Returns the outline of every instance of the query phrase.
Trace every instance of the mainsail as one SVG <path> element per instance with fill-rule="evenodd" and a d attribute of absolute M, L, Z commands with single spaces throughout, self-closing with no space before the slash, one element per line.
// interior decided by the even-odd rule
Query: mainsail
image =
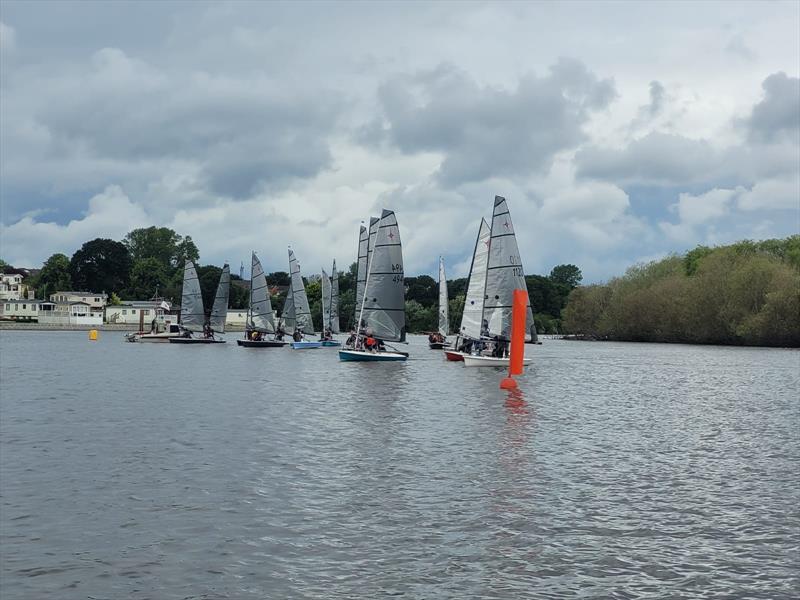
<path fill-rule="evenodd" d="M 336 262 L 334 258 L 333 263 L 331 277 L 331 291 L 330 314 L 330 326 L 332 333 L 340 333 L 339 312 L 339 285 L 338 272 L 336 268 Z"/>
<path fill-rule="evenodd" d="M 291 293 L 293 301 L 294 311 L 294 316 L 296 320 L 295 327 L 305 333 L 314 333 L 314 328 L 304 284 L 301 276 L 299 263 L 291 249 L 289 249 L 289 261 L 291 280 Z"/>
<path fill-rule="evenodd" d="M 484 312 L 483 319 L 487 322 L 489 336 L 498 336 L 503 339 L 510 340 L 510 335 L 513 294 L 514 289 L 527 290 L 522 263 L 510 215 L 505 198 L 495 195 L 486 279 Z M 533 314 L 528 302 L 525 332 L 530 332 L 533 324 Z"/>
<path fill-rule="evenodd" d="M 248 316 L 247 328 L 250 330 L 271 333 L 275 331 L 274 317 L 270 299 L 268 286 L 264 272 L 259 259 L 253 251 L 252 256 L 250 298 L 250 305 Z"/>
<path fill-rule="evenodd" d="M 390 341 L 405 341 L 406 330 L 405 325 L 404 295 L 405 289 L 404 283 L 402 249 L 397 222 L 394 212 L 384 209 L 377 225 L 374 245 L 370 260 L 360 318 L 366 329 L 379 339 Z"/>
<path fill-rule="evenodd" d="M 366 282 L 367 270 L 369 231 L 363 224 L 360 228 L 358 249 L 357 262 L 357 273 L 354 322 L 357 328 L 359 315 L 363 298 L 364 287 Z"/>
<path fill-rule="evenodd" d="M 468 282 L 467 291 L 459 335 L 463 337 L 474 339 L 479 339 L 481 335 L 486 278 L 486 271 L 489 249 L 491 230 L 485 219 L 482 218 L 476 242 Z"/>
<path fill-rule="evenodd" d="M 443 336 L 447 336 L 449 332 L 448 301 L 448 292 L 443 259 L 440 255 L 439 274 L 439 297 L 438 332 Z"/>
<path fill-rule="evenodd" d="M 332 292 L 330 279 L 326 272 L 322 268 L 321 275 L 322 310 L 322 325 L 323 331 L 330 327 L 331 312 L 330 314 Z"/>
<path fill-rule="evenodd" d="M 180 321 L 182 326 L 191 331 L 201 331 L 205 323 L 205 318 L 201 290 L 197 273 L 195 266 L 192 261 L 187 260 L 185 264 L 181 301 L 181 308 Z"/>
<path fill-rule="evenodd" d="M 222 271 L 216 293 L 210 317 L 210 323 L 211 329 L 217 332 L 224 332 L 229 300 L 230 276 L 229 264 L 225 264 Z"/>
<path fill-rule="evenodd" d="M 296 325 L 295 312 L 292 291 L 289 287 L 281 315 L 282 327 L 285 333 L 292 335 L 294 333 Z"/>

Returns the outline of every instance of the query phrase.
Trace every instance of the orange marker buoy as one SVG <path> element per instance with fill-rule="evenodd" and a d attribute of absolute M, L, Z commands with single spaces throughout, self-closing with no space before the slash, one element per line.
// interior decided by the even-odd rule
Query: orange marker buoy
<path fill-rule="evenodd" d="M 500 385 L 501 389 L 513 389 L 517 387 L 517 382 L 510 376 L 515 375 L 523 374 L 524 345 L 526 318 L 528 299 L 527 290 L 515 289 L 513 293 L 513 298 L 511 328 L 510 361 L 509 359 L 509 376 L 501 381 Z"/>

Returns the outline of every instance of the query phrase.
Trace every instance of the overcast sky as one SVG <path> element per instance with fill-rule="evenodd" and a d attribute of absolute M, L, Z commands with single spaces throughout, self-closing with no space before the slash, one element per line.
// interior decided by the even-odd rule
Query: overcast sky
<path fill-rule="evenodd" d="M 495 193 L 507 197 L 527 273 L 547 274 L 556 263 L 577 263 L 588 281 L 603 281 L 635 263 L 704 244 L 787 236 L 800 229 L 800 2 L 596 3 L 385 3 L 9 2 L 0 3 L 0 244 L 2 258 L 17 266 L 37 267 L 54 252 L 70 255 L 85 241 L 99 236 L 120 239 L 134 227 L 167 226 L 196 240 L 202 264 L 230 262 L 235 273 L 255 248 L 267 271 L 287 269 L 286 245 L 294 247 L 306 274 L 355 260 L 359 222 L 386 207 L 396 211 L 403 240 L 406 274 L 435 273 L 438 254 L 444 254 L 450 276 L 465 275 L 481 216 L 489 217 Z"/>

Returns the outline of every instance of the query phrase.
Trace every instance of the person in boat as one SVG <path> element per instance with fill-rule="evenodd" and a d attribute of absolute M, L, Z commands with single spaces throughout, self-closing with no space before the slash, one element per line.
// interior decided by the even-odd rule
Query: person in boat
<path fill-rule="evenodd" d="M 205 338 L 212 339 L 214 338 L 214 333 L 209 322 L 205 322 L 203 329 L 203 334 Z"/>
<path fill-rule="evenodd" d="M 368 335 L 364 340 L 364 349 L 370 352 L 375 352 L 378 348 L 378 342 L 372 335 Z"/>
<path fill-rule="evenodd" d="M 279 325 L 275 334 L 275 339 L 278 341 L 282 341 L 284 337 L 285 333 L 285 332 L 281 326 Z"/>
<path fill-rule="evenodd" d="M 293 334 L 292 337 L 294 342 L 298 342 L 302 341 L 303 337 L 302 332 L 298 329 L 296 329 Z"/>
<path fill-rule="evenodd" d="M 356 343 L 357 336 L 355 332 L 356 331 L 351 331 L 349 336 L 346 341 L 345 344 L 346 347 L 354 348 Z"/>
<path fill-rule="evenodd" d="M 332 333 L 330 329 L 331 328 L 326 327 L 323 332 L 323 333 L 321 337 L 321 341 L 330 341 L 334 338 L 332 338 Z"/>

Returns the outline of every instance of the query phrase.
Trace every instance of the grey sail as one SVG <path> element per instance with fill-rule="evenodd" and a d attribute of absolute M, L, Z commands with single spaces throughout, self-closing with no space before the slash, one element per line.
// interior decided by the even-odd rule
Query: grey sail
<path fill-rule="evenodd" d="M 289 259 L 291 282 L 291 290 L 294 309 L 295 327 L 305 333 L 313 333 L 314 329 L 307 297 L 300 270 L 300 265 L 292 250 L 289 248 Z"/>
<path fill-rule="evenodd" d="M 405 288 L 404 282 L 402 249 L 397 221 L 394 212 L 384 209 L 378 225 L 372 255 L 370 259 L 361 317 L 366 329 L 379 339 L 390 341 L 406 341 L 404 296 Z"/>
<path fill-rule="evenodd" d="M 185 264 L 181 301 L 181 308 L 180 321 L 182 326 L 191 331 L 202 331 L 205 321 L 205 317 L 200 284 L 195 266 L 191 261 L 187 260 Z"/>
<path fill-rule="evenodd" d="M 326 272 L 322 268 L 321 277 L 322 307 L 323 331 L 327 328 L 330 328 L 331 322 L 331 311 L 330 313 L 332 292 L 331 281 Z"/>
<path fill-rule="evenodd" d="M 510 215 L 505 198 L 496 195 L 492 220 L 486 280 L 484 319 L 488 324 L 488 333 L 490 337 L 499 336 L 506 340 L 510 338 L 513 291 L 517 289 L 527 290 L 522 263 Z M 529 332 L 533 324 L 533 317 L 530 303 L 528 303 L 525 331 Z"/>
<path fill-rule="evenodd" d="M 367 255 L 367 272 L 368 272 L 376 237 L 377 235 L 380 219 L 375 217 L 370 217 L 370 224 L 368 232 Z M 360 308 L 361 304 L 357 304 L 357 310 Z"/>
<path fill-rule="evenodd" d="M 262 332 L 271 333 L 275 331 L 274 315 L 272 309 L 268 286 L 265 274 L 260 262 L 254 251 L 252 257 L 251 275 L 250 306 L 247 327 L 248 329 Z"/>
<path fill-rule="evenodd" d="M 281 316 L 282 326 L 284 332 L 291 335 L 295 332 L 296 324 L 294 305 L 292 291 L 290 287 L 287 291 L 287 295 L 284 304 Z"/>
<path fill-rule="evenodd" d="M 439 303 L 438 326 L 438 332 L 443 336 L 447 336 L 449 332 L 448 297 L 447 285 L 444 266 L 444 262 L 442 257 L 440 257 L 439 266 Z"/>
<path fill-rule="evenodd" d="M 469 277 L 459 336 L 475 339 L 479 339 L 481 334 L 486 278 L 486 269 L 488 260 L 490 236 L 491 232 L 486 220 L 482 218 L 476 242 Z"/>
<path fill-rule="evenodd" d="M 222 271 L 216 293 L 210 317 L 210 325 L 212 329 L 217 332 L 224 332 L 229 301 L 230 277 L 230 272 L 229 265 L 225 264 Z"/>
<path fill-rule="evenodd" d="M 332 265 L 331 281 L 330 323 L 330 326 L 332 333 L 340 333 L 339 310 L 339 281 L 335 258 Z"/>
<path fill-rule="evenodd" d="M 355 308 L 354 323 L 357 324 L 363 298 L 364 287 L 366 282 L 367 268 L 369 232 L 363 224 L 360 228 L 358 249 L 357 262 L 357 276 L 356 287 Z"/>

